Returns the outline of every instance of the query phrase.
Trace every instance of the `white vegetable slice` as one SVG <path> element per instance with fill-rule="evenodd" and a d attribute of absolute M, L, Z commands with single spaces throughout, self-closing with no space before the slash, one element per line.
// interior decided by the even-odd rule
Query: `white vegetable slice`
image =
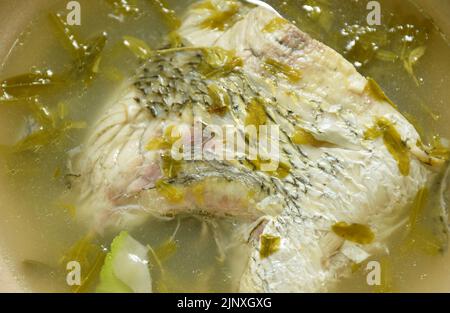
<path fill-rule="evenodd" d="M 100 274 L 100 282 L 97 288 L 97 292 L 106 293 L 128 293 L 132 292 L 139 293 L 148 293 L 152 292 L 152 283 L 148 265 L 147 248 L 131 237 L 128 233 L 124 231 L 119 234 L 113 241 L 111 245 L 111 250 L 106 257 L 105 261 Z"/>

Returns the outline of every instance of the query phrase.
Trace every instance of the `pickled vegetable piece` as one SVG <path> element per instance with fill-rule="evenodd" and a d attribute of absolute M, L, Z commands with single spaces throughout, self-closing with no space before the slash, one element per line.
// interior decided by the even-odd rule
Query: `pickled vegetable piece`
<path fill-rule="evenodd" d="M 368 79 L 367 77 L 367 84 L 365 88 L 365 91 L 369 93 L 369 95 L 378 101 L 383 101 L 387 102 L 393 107 L 397 109 L 397 108 L 396 104 L 391 101 L 387 96 L 382 89 L 375 80 L 369 77 Z"/>
<path fill-rule="evenodd" d="M 162 168 L 164 175 L 168 178 L 173 178 L 177 176 L 181 168 L 181 162 L 173 159 L 170 154 L 169 156 L 165 154 L 161 156 L 162 164 Z"/>
<path fill-rule="evenodd" d="M 54 75 L 52 71 L 48 70 L 43 72 L 39 71 L 32 73 L 28 73 L 20 75 L 6 79 L 0 83 L 0 89 L 9 96 L 21 98 L 26 97 L 35 96 L 39 94 L 50 90 L 56 87 L 61 87 L 66 82 L 62 78 Z"/>
<path fill-rule="evenodd" d="M 263 259 L 268 257 L 275 253 L 280 249 L 281 239 L 280 237 L 271 235 L 269 234 L 264 234 L 260 236 L 260 251 L 259 249 L 260 258 Z"/>
<path fill-rule="evenodd" d="M 239 4 L 234 1 L 227 1 L 227 10 L 220 10 L 214 7 L 211 14 L 208 18 L 201 22 L 200 26 L 204 28 L 215 29 L 222 31 L 227 29 L 233 25 L 236 21 L 236 16 L 239 12 L 240 7 Z"/>
<path fill-rule="evenodd" d="M 369 140 L 373 140 L 381 136 L 382 136 L 385 145 L 389 152 L 392 156 L 397 162 L 400 173 L 404 176 L 409 175 L 410 167 L 410 159 L 409 150 L 406 144 L 402 140 L 400 135 L 394 126 L 391 122 L 384 118 L 380 118 L 376 121 L 376 125 L 366 131 L 364 135 L 365 139 Z"/>
<path fill-rule="evenodd" d="M 148 58 L 151 54 L 152 50 L 151 49 L 146 42 L 142 40 L 135 37 L 129 36 L 124 36 L 123 38 L 123 42 L 125 46 L 131 50 L 138 58 L 144 59 Z"/>
<path fill-rule="evenodd" d="M 184 193 L 181 189 L 174 186 L 161 179 L 156 182 L 156 190 L 168 200 L 169 202 L 176 203 L 182 202 L 184 198 Z"/>
<path fill-rule="evenodd" d="M 150 140 L 146 147 L 146 150 L 150 151 L 155 150 L 170 150 L 175 142 L 181 138 L 182 137 L 177 135 L 175 136 L 173 135 L 174 127 L 176 127 L 172 125 L 168 127 L 165 129 L 163 136 L 154 138 Z"/>
<path fill-rule="evenodd" d="M 300 81 L 302 76 L 300 71 L 286 64 L 280 62 L 274 59 L 268 58 L 270 59 L 266 59 L 263 65 L 264 69 L 270 73 L 274 76 L 279 76 L 277 75 L 281 74 L 288 80 L 292 83 L 296 83 Z"/>
<path fill-rule="evenodd" d="M 84 46 L 76 33 L 72 31 L 72 30 L 66 23 L 64 18 L 59 14 L 50 14 L 50 19 L 56 29 L 58 37 L 63 47 L 71 53 L 73 57 L 78 58 L 82 52 Z"/>
<path fill-rule="evenodd" d="M 166 241 L 161 245 L 155 249 L 155 253 L 158 258 L 161 262 L 166 260 L 176 253 L 178 247 L 176 241 L 171 238 Z"/>
<path fill-rule="evenodd" d="M 137 8 L 136 0 L 106 0 L 114 9 L 117 14 L 122 14 L 126 16 L 133 15 L 137 15 L 140 11 L 138 7 Z"/>
<path fill-rule="evenodd" d="M 218 47 L 212 47 L 203 49 L 203 55 L 204 59 L 200 67 L 200 72 L 208 78 L 217 77 L 221 77 L 226 76 L 232 72 L 237 68 L 243 66 L 243 60 L 237 56 L 234 51 L 226 50 L 222 48 Z"/>
<path fill-rule="evenodd" d="M 246 126 L 250 125 L 254 126 L 258 129 L 259 126 L 264 125 L 267 123 L 267 115 L 263 104 L 261 100 L 262 99 L 255 98 L 250 101 L 247 107 L 247 116 L 245 120 L 245 124 Z"/>
<path fill-rule="evenodd" d="M 84 274 L 82 275 L 81 284 L 78 286 L 74 286 L 72 290 L 76 293 L 90 291 L 99 276 L 103 264 L 106 256 L 106 254 L 99 244 L 95 244 L 95 236 L 93 233 L 89 233 L 73 245 L 67 253 L 60 261 L 65 270 L 68 263 L 74 261 L 79 262 Z"/>
<path fill-rule="evenodd" d="M 294 144 L 301 145 L 310 145 L 316 147 L 320 147 L 324 146 L 329 145 L 329 143 L 324 141 L 317 140 L 310 132 L 302 128 L 298 127 L 294 133 L 291 137 L 291 139 Z"/>
<path fill-rule="evenodd" d="M 286 20 L 287 19 L 277 17 L 277 18 L 272 19 L 263 29 L 263 32 L 270 33 L 272 33 L 283 28 L 286 25 L 290 23 Z"/>
<path fill-rule="evenodd" d="M 162 0 L 149 0 L 152 5 L 158 12 L 161 15 L 163 20 L 168 28 L 172 30 L 178 29 L 180 27 L 181 23 L 174 10 L 169 9 L 168 5 L 167 5 L 166 1 Z"/>
<path fill-rule="evenodd" d="M 355 223 L 351 224 L 347 224 L 346 222 L 338 222 L 332 226 L 332 231 L 337 235 L 341 237 L 346 240 L 354 242 L 361 244 L 369 244 L 373 242 L 375 236 L 369 227 L 365 225 Z"/>
<path fill-rule="evenodd" d="M 208 109 L 209 112 L 212 113 L 222 116 L 227 112 L 230 106 L 231 100 L 227 92 L 220 87 L 215 84 L 210 84 L 208 87 L 208 93 L 212 101 L 212 105 Z"/>

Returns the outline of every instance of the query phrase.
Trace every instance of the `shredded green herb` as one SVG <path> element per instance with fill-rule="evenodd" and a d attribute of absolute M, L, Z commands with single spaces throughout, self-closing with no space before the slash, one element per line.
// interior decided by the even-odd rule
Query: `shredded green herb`
<path fill-rule="evenodd" d="M 361 244 L 369 244 L 373 242 L 375 236 L 371 230 L 367 225 L 357 224 L 358 223 L 348 224 L 345 222 L 338 222 L 332 226 L 332 231 L 337 235 L 341 237 L 346 240 L 354 242 Z"/>
<path fill-rule="evenodd" d="M 268 33 L 272 33 L 283 28 L 286 25 L 290 23 L 286 20 L 286 19 L 278 17 L 277 17 L 273 19 L 270 22 L 264 26 L 263 31 L 264 32 Z"/>
<path fill-rule="evenodd" d="M 226 50 L 219 47 L 203 48 L 203 61 L 200 66 L 199 69 L 202 74 L 208 78 L 215 78 L 227 76 L 238 68 L 243 66 L 243 60 L 237 56 L 235 52 L 230 50 Z"/>
<path fill-rule="evenodd" d="M 2 98 L 6 99 L 12 97 L 21 98 L 25 98 L 34 96 L 59 88 L 67 82 L 63 78 L 56 75 L 50 70 L 45 71 L 37 71 L 16 76 L 3 80 L 0 84 L 0 88 L 3 92 Z"/>
<path fill-rule="evenodd" d="M 298 127 L 294 133 L 291 137 L 292 143 L 299 145 L 310 145 L 314 147 L 321 147 L 330 145 L 328 142 L 317 140 L 310 132 L 305 129 Z"/>
<path fill-rule="evenodd" d="M 169 7 L 165 0 L 149 0 L 153 8 L 157 10 L 157 11 L 161 16 L 166 25 L 170 30 L 174 30 L 178 29 L 181 25 L 181 21 L 180 20 L 177 16 L 175 11 L 171 9 L 169 9 Z"/>
<path fill-rule="evenodd" d="M 61 265 L 65 268 L 67 263 L 73 261 L 79 262 L 81 267 L 83 270 L 83 274 L 81 280 L 81 286 L 73 286 L 73 292 L 78 293 L 91 291 L 98 278 L 106 256 L 106 253 L 99 244 L 95 244 L 95 235 L 91 232 L 74 244 L 64 256 L 60 260 Z"/>
<path fill-rule="evenodd" d="M 240 10 L 240 5 L 235 1 L 227 0 L 229 1 L 225 1 L 226 9 L 222 10 L 218 8 L 211 2 L 211 7 L 210 11 L 211 11 L 210 15 L 205 20 L 200 23 L 200 27 L 205 28 L 218 30 L 223 31 L 229 28 L 236 23 L 238 18 L 238 14 Z"/>
<path fill-rule="evenodd" d="M 268 58 L 270 59 L 266 59 L 263 65 L 263 68 L 267 71 L 273 76 L 277 76 L 281 74 L 283 76 L 289 81 L 293 83 L 296 83 L 300 81 L 302 77 L 300 70 L 294 68 L 288 65 L 278 61 L 274 59 Z"/>
<path fill-rule="evenodd" d="M 183 201 L 185 195 L 182 189 L 178 187 L 174 186 L 162 179 L 161 179 L 156 182 L 156 190 L 165 198 L 170 202 L 175 203 L 179 203 Z"/>
<path fill-rule="evenodd" d="M 139 14 L 140 10 L 137 4 L 136 0 L 106 0 L 109 5 L 113 7 L 115 13 L 120 15 L 129 16 L 135 16 Z"/>
<path fill-rule="evenodd" d="M 368 81 L 366 86 L 365 89 L 369 94 L 372 97 L 378 101 L 382 101 L 387 102 L 393 107 L 397 109 L 397 108 L 396 104 L 392 102 L 375 80 L 369 77 L 370 78 L 367 78 Z"/>
<path fill-rule="evenodd" d="M 142 40 L 135 37 L 129 36 L 124 36 L 123 38 L 123 42 L 125 46 L 131 50 L 137 57 L 142 59 L 146 59 L 151 55 L 152 51 L 151 49 L 146 42 Z"/>
<path fill-rule="evenodd" d="M 230 96 L 228 95 L 227 91 L 215 84 L 210 84 L 208 87 L 208 94 L 211 99 L 212 103 L 208 110 L 210 113 L 217 114 L 221 116 L 224 116 L 225 114 L 229 109 L 231 102 Z"/>
<path fill-rule="evenodd" d="M 374 140 L 382 136 L 385 145 L 389 152 L 392 156 L 397 162 L 400 173 L 404 176 L 408 176 L 410 169 L 410 158 L 409 149 L 394 126 L 390 121 L 385 118 L 378 118 L 374 127 L 367 129 L 364 135 L 366 140 Z"/>

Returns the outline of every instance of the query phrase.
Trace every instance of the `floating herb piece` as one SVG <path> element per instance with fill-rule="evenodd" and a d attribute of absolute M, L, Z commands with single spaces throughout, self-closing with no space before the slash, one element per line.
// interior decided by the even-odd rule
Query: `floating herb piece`
<path fill-rule="evenodd" d="M 280 179 L 284 179 L 285 178 L 289 175 L 291 170 L 291 166 L 289 164 L 282 162 L 280 162 L 276 171 L 270 172 L 271 175 Z"/>
<path fill-rule="evenodd" d="M 133 16 L 138 15 L 140 11 L 135 0 L 106 0 L 108 4 L 112 6 L 113 7 L 116 14 L 127 16 Z"/>
<path fill-rule="evenodd" d="M 369 227 L 365 225 L 355 223 L 351 224 L 347 224 L 346 222 L 338 222 L 332 226 L 332 231 L 337 235 L 341 237 L 346 240 L 354 242 L 361 244 L 369 244 L 373 242 L 375 236 Z"/>
<path fill-rule="evenodd" d="M 294 133 L 291 138 L 292 142 L 293 143 L 299 145 L 310 145 L 314 147 L 320 147 L 327 146 L 331 145 L 327 142 L 318 140 L 308 131 L 302 128 L 298 127 Z"/>
<path fill-rule="evenodd" d="M 101 58 L 101 54 L 105 47 L 107 39 L 107 35 L 108 34 L 104 33 L 87 43 L 85 51 L 80 58 L 76 62 L 75 73 L 76 77 L 82 77 L 85 82 L 89 82 L 94 78 L 98 71 L 99 65 Z"/>
<path fill-rule="evenodd" d="M 210 15 L 205 20 L 200 23 L 200 27 L 210 29 L 223 31 L 229 28 L 237 22 L 238 14 L 240 9 L 240 5 L 235 1 L 225 1 L 226 9 L 222 10 L 223 9 L 217 7 L 211 2 L 212 7 Z"/>
<path fill-rule="evenodd" d="M 62 45 L 74 58 L 78 58 L 85 48 L 78 36 L 66 23 L 64 18 L 59 14 L 50 14 L 50 19 L 52 23 L 55 27 L 57 36 L 60 41 Z"/>
<path fill-rule="evenodd" d="M 260 236 L 260 247 L 259 254 L 261 259 L 267 258 L 275 253 L 280 249 L 281 239 L 280 237 L 271 235 L 269 234 L 264 234 Z"/>
<path fill-rule="evenodd" d="M 155 249 L 155 253 L 159 260 L 160 261 L 162 262 L 166 260 L 176 253 L 178 247 L 176 241 L 171 238 Z"/>
<path fill-rule="evenodd" d="M 387 149 L 392 156 L 397 162 L 400 173 L 404 176 L 409 175 L 410 167 L 410 160 L 409 149 L 406 144 L 402 140 L 400 135 L 393 124 L 385 118 L 379 118 L 376 122 L 375 126 L 369 129 L 365 132 L 364 136 L 366 140 L 374 140 L 382 136 L 385 145 Z"/>
<path fill-rule="evenodd" d="M 99 276 L 102 265 L 106 256 L 106 252 L 101 247 L 101 246 L 95 243 L 95 234 L 88 234 L 72 246 L 66 255 L 63 256 L 60 262 L 65 269 L 67 263 L 74 261 L 78 262 L 83 270 L 83 274 L 81 280 L 81 286 L 73 286 L 73 292 L 77 293 L 82 292 L 90 291 Z"/>
<path fill-rule="evenodd" d="M 176 187 L 161 179 L 156 182 L 155 187 L 156 185 L 156 190 L 170 202 L 175 203 L 179 203 L 183 201 L 184 197 L 184 193 L 181 188 Z"/>
<path fill-rule="evenodd" d="M 397 108 L 396 104 L 392 102 L 375 80 L 369 77 L 368 79 L 367 77 L 367 84 L 365 88 L 365 91 L 372 97 L 376 100 L 378 101 L 382 101 L 387 102 L 393 107 L 397 109 Z"/>
<path fill-rule="evenodd" d="M 149 0 L 152 5 L 157 11 L 161 16 L 166 25 L 170 30 L 174 30 L 178 29 L 181 25 L 181 22 L 177 16 L 174 10 L 169 9 L 169 7 L 166 2 L 167 1 L 161 0 Z"/>
<path fill-rule="evenodd" d="M 443 252 L 447 241 L 447 234 L 444 235 L 444 239 L 438 235 L 438 230 L 434 229 L 435 228 L 430 229 L 430 225 L 427 225 L 426 221 L 427 215 L 426 208 L 432 209 L 431 207 L 427 207 L 429 200 L 429 190 L 423 186 L 417 193 L 411 206 L 407 227 L 408 234 L 401 248 L 402 254 L 406 254 L 416 249 L 430 255 L 436 255 Z"/>
<path fill-rule="evenodd" d="M 166 178 L 173 178 L 177 176 L 181 168 L 181 162 L 176 160 L 172 158 L 170 154 L 168 155 L 164 154 L 161 156 L 161 160 L 162 164 L 161 163 L 162 170 Z"/>
<path fill-rule="evenodd" d="M 283 28 L 284 26 L 289 24 L 289 23 L 286 19 L 278 17 L 277 17 L 273 19 L 267 24 L 266 24 L 262 30 L 267 33 L 272 33 Z"/>
<path fill-rule="evenodd" d="M 426 47 L 424 46 L 419 46 L 411 51 L 408 56 L 408 57 L 404 58 L 403 63 L 405 69 L 408 73 L 412 77 L 416 84 L 417 85 L 419 85 L 419 82 L 414 72 L 414 66 L 425 53 L 426 51 Z"/>
<path fill-rule="evenodd" d="M 28 151 L 33 152 L 37 152 L 44 147 L 49 145 L 53 143 L 57 140 L 61 138 L 67 131 L 77 129 L 82 129 L 87 127 L 87 123 L 83 121 L 65 121 L 61 122 L 55 119 L 51 119 L 43 123 L 38 130 L 34 132 L 22 139 L 14 145 L 14 152 L 18 153 Z"/>
<path fill-rule="evenodd" d="M 74 60 L 74 65 L 70 74 L 75 80 L 82 78 L 85 83 L 87 83 L 91 81 L 98 71 L 101 55 L 105 47 L 107 39 L 107 34 L 104 33 L 87 42 L 82 42 L 78 36 L 59 14 L 51 14 L 50 18 L 55 26 L 56 33 L 61 42 L 62 46 L 66 48 L 72 56 Z"/>
<path fill-rule="evenodd" d="M 251 125 L 256 127 L 258 132 L 259 125 L 260 126 L 265 125 L 267 122 L 267 116 L 262 100 L 258 98 L 253 98 L 250 102 L 247 107 L 246 112 L 247 110 L 247 115 L 245 121 L 245 125 L 247 126 Z"/>
<path fill-rule="evenodd" d="M 165 129 L 164 133 L 162 136 L 154 138 L 150 140 L 146 147 L 146 150 L 150 151 L 157 150 L 170 150 L 175 142 L 181 138 L 182 137 L 178 134 L 174 135 L 175 126 L 171 125 Z"/>
<path fill-rule="evenodd" d="M 151 55 L 152 51 L 151 49 L 146 42 L 140 39 L 130 36 L 124 36 L 123 38 L 123 42 L 125 46 L 131 50 L 138 58 L 142 59 L 146 59 Z"/>
<path fill-rule="evenodd" d="M 0 84 L 0 88 L 3 92 L 3 98 L 12 97 L 23 98 L 35 96 L 41 94 L 57 87 L 63 86 L 65 82 L 62 78 L 55 75 L 49 70 L 47 70 L 42 72 L 40 71 L 20 75 L 3 80 Z"/>
<path fill-rule="evenodd" d="M 395 53 L 391 51 L 380 49 L 382 50 L 378 50 L 376 54 L 376 58 L 382 61 L 389 62 L 394 62 L 398 60 L 399 58 L 399 56 Z"/>
<path fill-rule="evenodd" d="M 425 147 L 425 150 L 428 155 L 432 157 L 438 158 L 446 161 L 449 160 L 450 154 L 449 148 L 443 145 L 440 137 L 438 136 L 433 136 L 433 139 L 431 144 L 427 147 Z"/>
<path fill-rule="evenodd" d="M 199 68 L 201 73 L 208 78 L 214 78 L 227 76 L 238 68 L 243 66 L 243 60 L 237 56 L 235 52 L 230 50 L 226 50 L 222 48 L 218 47 L 212 47 L 203 49 L 203 61 Z"/>
<path fill-rule="evenodd" d="M 270 59 L 266 59 L 262 67 L 272 75 L 274 76 L 278 76 L 280 74 L 286 78 L 286 79 L 292 83 L 296 83 L 300 81 L 302 76 L 300 70 L 294 68 L 288 65 L 278 61 L 274 59 L 268 58 Z"/>
<path fill-rule="evenodd" d="M 230 97 L 226 91 L 217 85 L 215 84 L 210 84 L 208 87 L 208 94 L 211 99 L 212 103 L 208 110 L 210 113 L 217 114 L 223 117 L 228 110 L 230 106 L 231 101 Z"/>
<path fill-rule="evenodd" d="M 276 170 L 266 170 L 267 167 L 271 167 L 275 164 L 273 160 L 263 160 L 258 156 L 256 160 L 247 160 L 249 166 L 259 171 L 263 171 L 269 175 L 282 179 L 286 178 L 290 173 L 291 167 L 288 163 L 282 162 L 280 161 L 278 162 Z"/>

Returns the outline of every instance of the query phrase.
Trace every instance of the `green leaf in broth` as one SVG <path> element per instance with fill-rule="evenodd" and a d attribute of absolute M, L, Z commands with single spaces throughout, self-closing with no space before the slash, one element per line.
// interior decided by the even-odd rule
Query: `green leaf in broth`
<path fill-rule="evenodd" d="M 73 57 L 77 58 L 85 47 L 83 45 L 77 34 L 67 25 L 64 19 L 61 15 L 56 13 L 49 14 L 49 16 L 53 26 L 54 26 L 57 37 L 63 46 Z"/>
<path fill-rule="evenodd" d="M 107 39 L 107 33 L 102 33 L 102 34 L 93 39 L 85 46 L 85 50 L 75 61 L 75 66 L 73 72 L 74 78 L 77 79 L 81 77 L 85 83 L 89 83 L 94 78 L 97 73 L 99 68 L 99 64 L 101 60 L 101 55 L 106 45 Z"/>
<path fill-rule="evenodd" d="M 239 57 L 238 57 L 234 51 L 228 50 L 219 47 L 203 48 L 203 57 L 202 62 L 200 66 L 200 71 L 205 77 L 210 78 L 223 77 L 228 75 L 234 71 L 238 68 L 243 66 L 243 60 Z"/>
<path fill-rule="evenodd" d="M 205 28 L 212 29 L 216 29 L 222 31 L 228 29 L 237 22 L 238 19 L 240 19 L 239 13 L 241 6 L 237 1 L 233 0 L 228 0 L 223 2 L 226 4 L 226 9 L 224 10 L 218 8 L 211 2 L 213 6 L 211 13 L 205 20 L 200 23 L 200 27 Z"/>
<path fill-rule="evenodd" d="M 73 76 L 75 80 L 82 78 L 85 83 L 90 82 L 98 71 L 102 53 L 105 47 L 107 40 L 107 34 L 103 33 L 100 35 L 87 42 L 83 42 L 76 32 L 68 25 L 66 23 L 60 14 L 50 14 L 50 18 L 55 28 L 55 33 L 64 48 L 70 53 L 74 60 L 74 64 L 71 72 L 68 76 Z"/>
<path fill-rule="evenodd" d="M 161 17 L 166 26 L 169 30 L 173 31 L 177 29 L 181 26 L 181 22 L 179 18 L 177 16 L 175 11 L 169 8 L 169 7 L 165 0 L 148 0 L 154 10 L 156 10 Z"/>
<path fill-rule="evenodd" d="M 127 16 L 134 16 L 139 15 L 140 11 L 139 7 L 137 6 L 137 2 L 134 0 L 106 0 L 107 3 L 111 6 L 112 6 L 116 14 L 119 14 Z"/>
<path fill-rule="evenodd" d="M 61 110 L 68 110 L 66 109 L 61 109 L 61 104 L 58 108 L 57 112 L 52 112 L 36 98 L 31 98 L 27 99 L 12 99 L 4 102 L 14 103 L 25 107 L 29 111 L 30 116 L 37 125 L 37 128 L 32 132 L 21 139 L 12 147 L 12 152 L 19 153 L 28 151 L 31 152 L 39 152 L 41 149 L 59 141 L 68 131 L 83 129 L 87 127 L 87 123 L 83 121 L 77 121 L 67 120 L 66 117 L 61 114 L 67 114 L 67 111 L 61 113 Z"/>
<path fill-rule="evenodd" d="M 82 271 L 81 286 L 73 286 L 73 292 L 77 293 L 82 292 L 86 292 L 92 290 L 93 285 L 97 281 L 106 256 L 106 253 L 100 244 L 96 243 L 97 239 L 95 233 L 89 233 L 75 243 L 60 260 L 60 263 L 64 270 L 68 262 L 76 261 L 80 264 Z"/>
<path fill-rule="evenodd" d="M 407 225 L 407 235 L 400 248 L 400 252 L 404 255 L 410 254 L 411 252 L 418 251 L 430 255 L 437 255 L 443 252 L 447 242 L 447 234 L 444 239 L 436 233 L 434 229 L 426 225 L 428 214 L 427 210 L 432 209 L 429 204 L 429 197 L 430 191 L 425 186 L 418 191 L 410 209 L 410 213 Z"/>
<path fill-rule="evenodd" d="M 146 42 L 142 40 L 132 36 L 123 36 L 123 42 L 126 47 L 135 54 L 138 58 L 142 59 L 146 59 L 151 56 L 152 52 L 152 50 Z"/>
<path fill-rule="evenodd" d="M 365 88 L 365 91 L 372 97 L 376 100 L 379 101 L 383 101 L 389 103 L 393 108 L 397 109 L 397 105 L 388 97 L 380 86 L 373 78 L 369 77 L 367 77 L 367 84 Z"/>
<path fill-rule="evenodd" d="M 417 86 L 418 84 L 419 86 L 419 81 L 416 76 L 414 72 L 414 67 L 417 62 L 422 58 L 426 51 L 426 47 L 424 46 L 419 46 L 411 51 L 408 55 L 408 56 L 404 58 L 403 63 L 405 69 L 408 73 L 413 79 Z"/>
<path fill-rule="evenodd" d="M 32 73 L 28 73 L 19 75 L 6 79 L 1 82 L 0 87 L 3 92 L 3 98 L 13 97 L 20 98 L 35 96 L 56 88 L 61 88 L 66 82 L 63 78 L 55 75 L 49 70 L 43 72 L 39 71 Z"/>
<path fill-rule="evenodd" d="M 37 260 L 27 259 L 23 261 L 22 262 L 22 266 L 27 273 L 33 272 L 35 274 L 49 276 L 53 275 L 56 269 L 54 267 L 47 264 Z"/>
<path fill-rule="evenodd" d="M 170 238 L 158 247 L 156 248 L 154 252 L 158 258 L 160 262 L 163 262 L 175 254 L 177 250 L 177 245 L 176 241 L 171 238 Z"/>

